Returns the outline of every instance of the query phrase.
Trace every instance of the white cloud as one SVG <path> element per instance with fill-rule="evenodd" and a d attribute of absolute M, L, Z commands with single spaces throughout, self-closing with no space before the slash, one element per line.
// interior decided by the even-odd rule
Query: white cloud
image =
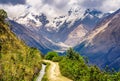
<path fill-rule="evenodd" d="M 63 0 L 65 1 L 59 0 L 40 0 L 42 1 L 36 0 L 34 3 L 33 0 L 27 0 L 27 5 L 31 5 L 33 7 L 30 9 L 35 10 L 38 12 L 42 12 L 46 14 L 50 17 L 54 17 L 60 15 L 65 14 L 68 10 L 69 9 L 68 4 L 70 1 L 74 1 L 72 0 Z"/>
<path fill-rule="evenodd" d="M 103 11 L 105 12 L 118 10 L 116 9 L 120 8 L 119 3 L 120 5 L 120 0 L 26 0 L 26 4 L 22 5 L 17 5 L 3 4 L 5 5 L 1 4 L 0 3 L 0 8 L 6 9 L 5 10 L 9 13 L 7 14 L 11 17 L 15 17 L 21 15 L 26 9 L 26 8 L 28 5 L 31 6 L 30 11 L 34 11 L 46 13 L 48 16 L 53 17 L 51 16 L 56 16 L 61 15 L 67 13 L 68 10 L 72 7 L 80 7 L 82 9 L 91 8 L 95 8 Z"/>
<path fill-rule="evenodd" d="M 16 5 L 14 6 L 10 4 L 8 5 L 0 5 L 0 8 L 5 10 L 8 14 L 9 17 L 12 18 L 16 17 L 22 14 L 23 12 L 24 14 L 25 9 L 25 5 Z"/>
<path fill-rule="evenodd" d="M 26 0 L 26 4 L 29 5 L 30 5 L 37 10 L 42 8 L 43 5 L 41 0 Z"/>
<path fill-rule="evenodd" d="M 120 8 L 120 0 L 105 0 L 105 1 L 101 7 L 99 8 L 105 12 L 111 11 L 115 11 Z"/>

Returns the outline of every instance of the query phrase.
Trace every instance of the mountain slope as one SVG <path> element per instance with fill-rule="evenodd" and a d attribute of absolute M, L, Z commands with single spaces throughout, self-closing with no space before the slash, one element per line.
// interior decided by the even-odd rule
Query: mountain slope
<path fill-rule="evenodd" d="M 11 30 L 20 38 L 25 41 L 25 43 L 31 47 L 35 47 L 42 51 L 43 53 L 48 51 L 50 50 L 46 48 L 44 44 L 41 40 L 41 39 L 44 40 L 44 38 L 41 34 L 40 35 L 38 30 L 37 32 L 35 28 L 31 29 L 28 28 L 13 21 L 9 21 L 11 24 Z"/>
<path fill-rule="evenodd" d="M 28 81 L 32 81 L 33 79 L 39 71 L 39 70 L 41 66 L 40 61 L 41 63 L 41 58 L 40 54 L 38 50 L 34 48 L 30 48 L 27 46 L 12 33 L 14 32 L 11 32 L 8 26 L 10 26 L 4 22 L 1 16 L 1 13 L 0 15 L 0 81 L 23 81 L 21 80 Z"/>
<path fill-rule="evenodd" d="M 105 67 L 107 64 L 109 68 L 116 68 L 114 69 L 119 70 L 120 64 L 119 65 L 120 61 L 120 37 L 119 39 L 120 35 L 120 10 L 119 10 L 109 16 L 100 23 L 98 25 L 86 38 L 81 44 L 75 47 L 76 50 L 83 53 L 83 55 L 88 56 L 88 57 L 90 60 L 90 62 L 98 65 L 101 67 Z"/>
<path fill-rule="evenodd" d="M 60 16 L 53 18 L 50 19 L 46 14 L 42 13 L 32 12 L 33 11 L 28 12 L 17 18 L 11 21 L 10 19 L 10 23 L 12 24 L 12 29 L 11 29 L 17 36 L 25 41 L 27 45 L 34 47 L 37 47 L 40 51 L 41 49 L 42 53 L 47 53 L 47 51 L 52 50 L 60 52 L 64 52 L 66 50 L 70 47 L 71 47 L 75 46 L 80 43 L 84 36 L 95 27 L 95 26 L 103 17 L 103 13 L 97 10 L 93 9 L 89 9 L 85 10 L 85 13 L 81 13 L 83 12 L 79 9 L 72 9 L 68 11 L 68 14 Z M 89 22 L 91 23 L 88 23 Z"/>

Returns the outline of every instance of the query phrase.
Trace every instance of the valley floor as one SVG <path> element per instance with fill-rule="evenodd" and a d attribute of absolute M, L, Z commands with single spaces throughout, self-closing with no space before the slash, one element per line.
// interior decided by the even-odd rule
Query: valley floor
<path fill-rule="evenodd" d="M 50 65 L 48 69 L 47 70 L 47 76 L 49 81 L 73 81 L 61 75 L 59 67 L 59 64 L 57 62 L 53 62 L 48 60 L 44 60 L 44 62 L 46 62 L 50 63 Z"/>

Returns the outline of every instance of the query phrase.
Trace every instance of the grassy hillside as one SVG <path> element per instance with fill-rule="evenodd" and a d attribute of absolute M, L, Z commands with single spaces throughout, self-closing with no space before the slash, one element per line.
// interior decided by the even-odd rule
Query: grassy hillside
<path fill-rule="evenodd" d="M 0 81 L 32 81 L 35 76 L 38 72 L 41 66 L 40 63 L 41 65 L 41 58 L 40 53 L 37 49 L 33 48 L 31 48 L 25 45 L 25 43 L 24 43 L 15 36 L 10 30 L 8 26 L 4 21 L 5 18 L 2 12 L 3 11 L 5 13 L 3 10 L 0 10 Z"/>

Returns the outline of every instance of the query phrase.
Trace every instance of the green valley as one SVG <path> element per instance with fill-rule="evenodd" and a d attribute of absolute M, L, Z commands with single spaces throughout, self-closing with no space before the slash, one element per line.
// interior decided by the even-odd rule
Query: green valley
<path fill-rule="evenodd" d="M 100 69 L 99 67 L 95 65 L 89 64 L 89 60 L 85 57 L 81 56 L 78 52 L 74 51 L 71 47 L 64 55 L 65 56 L 61 56 L 56 52 L 52 51 L 47 53 L 44 57 L 44 59 L 42 59 L 42 55 L 39 50 L 33 47 L 30 47 L 25 44 L 24 41 L 20 40 L 11 30 L 11 26 L 7 20 L 7 13 L 2 9 L 0 9 L 0 81 L 36 81 L 40 70 L 43 64 L 46 64 L 47 66 L 47 67 L 43 69 L 45 70 L 44 72 L 45 74 L 42 81 L 120 81 L 120 72 L 118 72 L 113 69 L 109 69 L 109 67 L 103 68 Z M 39 81 L 39 79 L 37 80 Z"/>

